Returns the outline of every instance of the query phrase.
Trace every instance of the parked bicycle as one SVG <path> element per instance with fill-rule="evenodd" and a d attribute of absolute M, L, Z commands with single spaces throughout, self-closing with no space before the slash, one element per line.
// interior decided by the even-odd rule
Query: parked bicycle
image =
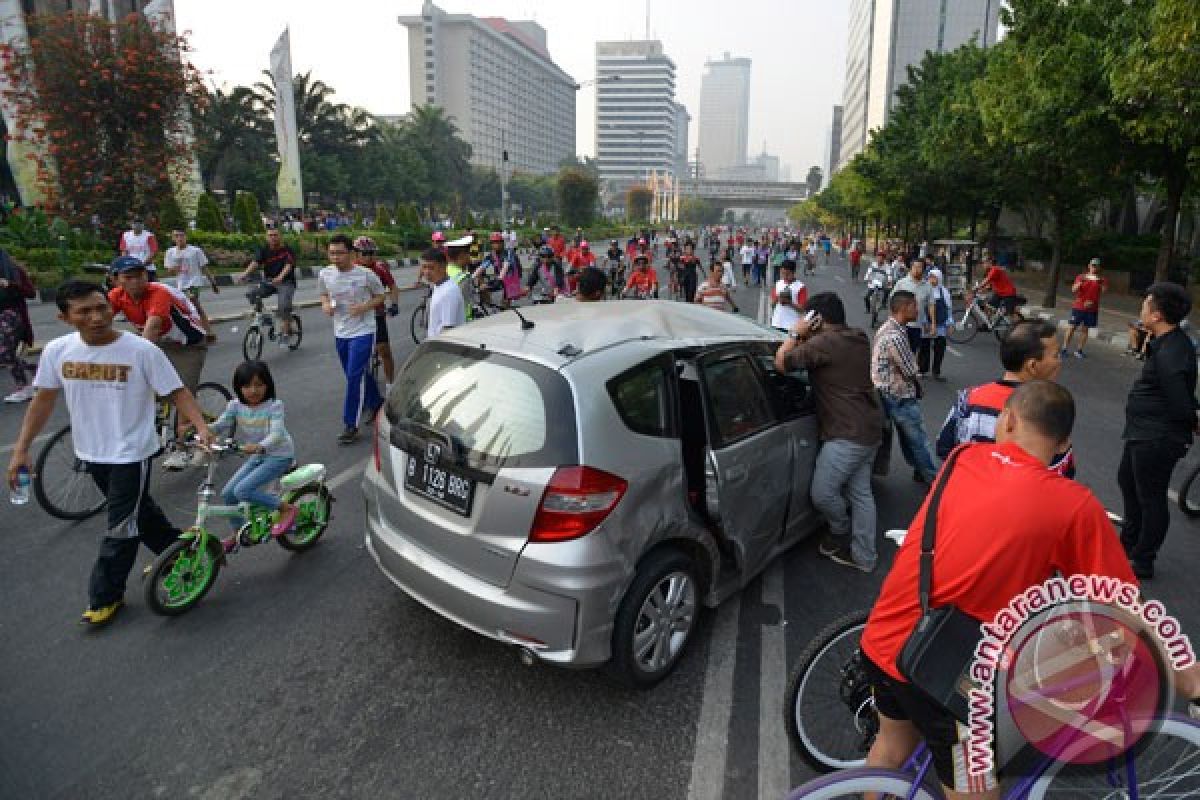
<path fill-rule="evenodd" d="M 947 339 L 957 344 L 964 344 L 972 340 L 980 330 L 991 330 L 999 341 L 1004 341 L 1016 323 L 1025 318 L 1015 308 L 1025 303 L 1026 297 L 1017 296 L 1006 301 L 1012 310 L 1009 314 L 1003 306 L 993 308 L 984 303 L 978 292 L 967 292 L 965 307 L 954 309 L 951 318 L 951 326 L 947 331 Z"/>
<path fill-rule="evenodd" d="M 277 334 L 275 327 L 275 317 L 273 313 L 269 313 L 264 310 L 263 299 L 276 292 L 276 288 L 267 281 L 263 281 L 256 287 L 251 289 L 246 295 L 253 308 L 252 320 L 245 330 L 243 341 L 243 354 L 246 360 L 260 360 L 264 337 L 272 342 L 278 340 L 281 346 L 293 351 L 299 348 L 303 335 L 303 327 L 299 315 L 294 312 L 290 313 L 290 332 L 285 334 L 282 330 Z"/>
<path fill-rule="evenodd" d="M 302 552 L 314 546 L 329 525 L 333 496 L 325 485 L 325 466 L 313 463 L 295 469 L 279 480 L 283 500 L 297 507 L 296 521 L 291 528 L 275 537 L 271 533 L 272 511 L 246 503 L 234 505 L 215 504 L 214 480 L 218 463 L 225 455 L 242 452 L 234 440 L 226 439 L 207 447 L 211 454 L 206 473 L 197 495 L 197 514 L 194 524 L 154 560 L 146 576 L 143 591 L 147 605 L 157 613 L 169 616 L 182 614 L 199 602 L 211 588 L 228 556 L 240 550 L 275 539 L 282 548 L 294 552 Z M 236 533 L 223 540 L 207 530 L 206 525 L 209 518 L 241 517 L 246 521 Z"/>
<path fill-rule="evenodd" d="M 67 425 L 55 433 L 40 450 L 35 461 L 33 489 L 38 502 L 47 513 L 57 518 L 76 521 L 87 519 L 103 510 L 107 502 L 105 496 L 95 484 L 83 461 L 76 456 L 71 433 L 71 425 Z M 195 447 L 178 439 L 176 433 L 177 412 L 172 414 L 173 405 L 164 398 L 159 398 L 156 410 L 156 427 L 164 455 L 182 449 L 194 458 Z M 198 385 L 195 396 L 207 423 L 214 422 L 224 410 L 232 396 L 229 390 L 217 383 L 208 382 Z"/>

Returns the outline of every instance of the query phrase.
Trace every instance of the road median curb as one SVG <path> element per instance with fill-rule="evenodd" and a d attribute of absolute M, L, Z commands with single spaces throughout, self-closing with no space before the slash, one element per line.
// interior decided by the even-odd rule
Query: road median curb
<path fill-rule="evenodd" d="M 1094 341 L 1116 350 L 1125 351 L 1128 346 L 1128 331 L 1097 327 L 1092 329 L 1089 334 L 1089 341 Z M 1060 332 L 1065 333 L 1070 327 L 1069 319 L 1061 317 L 1061 311 L 1048 309 L 1040 306 L 1023 306 L 1018 309 L 1024 317 L 1044 320 L 1053 323 Z"/>

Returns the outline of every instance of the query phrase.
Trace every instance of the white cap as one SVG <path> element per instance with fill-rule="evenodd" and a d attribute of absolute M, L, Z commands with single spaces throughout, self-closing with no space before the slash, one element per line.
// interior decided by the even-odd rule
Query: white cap
<path fill-rule="evenodd" d="M 469 234 L 460 238 L 446 242 L 446 246 L 458 248 L 463 247 L 468 247 L 474 242 L 474 236 Z"/>

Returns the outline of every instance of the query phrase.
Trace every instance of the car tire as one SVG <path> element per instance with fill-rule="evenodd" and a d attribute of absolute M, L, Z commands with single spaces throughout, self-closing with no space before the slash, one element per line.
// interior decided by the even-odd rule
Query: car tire
<path fill-rule="evenodd" d="M 629 687 L 642 689 L 649 688 L 669 675 L 681 658 L 696 627 L 700 607 L 701 587 L 696 564 L 684 554 L 674 549 L 664 549 L 651 554 L 641 565 L 620 604 L 614 622 L 610 670 L 616 679 Z M 644 641 L 649 644 L 649 653 L 639 646 Z"/>

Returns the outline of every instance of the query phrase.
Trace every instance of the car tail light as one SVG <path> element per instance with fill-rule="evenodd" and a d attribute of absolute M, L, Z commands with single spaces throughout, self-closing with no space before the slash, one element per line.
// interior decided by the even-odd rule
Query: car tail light
<path fill-rule="evenodd" d="M 622 478 L 594 468 L 583 466 L 572 466 L 557 468 L 546 488 L 530 531 L 530 541 L 543 543 L 567 541 L 581 537 L 591 532 L 609 515 L 623 497 L 628 485 Z"/>

